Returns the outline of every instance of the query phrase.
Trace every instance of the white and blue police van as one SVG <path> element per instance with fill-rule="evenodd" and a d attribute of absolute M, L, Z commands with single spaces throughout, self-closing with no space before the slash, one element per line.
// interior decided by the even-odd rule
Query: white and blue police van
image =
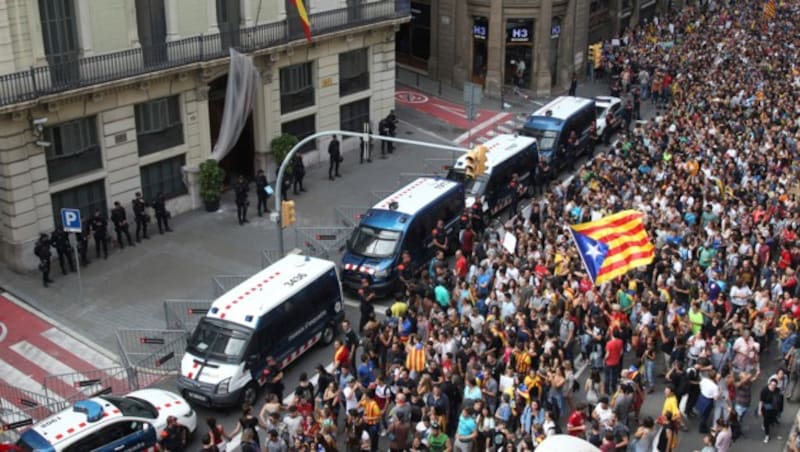
<path fill-rule="evenodd" d="M 334 339 L 336 327 L 344 317 L 342 292 L 335 263 L 325 260 L 297 254 L 290 254 L 243 282 L 214 301 L 206 315 L 199 322 L 189 339 L 177 383 L 180 393 L 189 401 L 212 407 L 226 407 L 244 403 L 254 404 L 259 390 L 267 381 L 264 372 L 267 357 L 272 356 L 283 369 L 317 343 L 328 344 Z"/>
<path fill-rule="evenodd" d="M 457 249 L 458 221 L 464 209 L 464 184 L 442 178 L 421 177 L 415 180 L 376 204 L 363 215 L 348 241 L 346 251 L 342 259 L 342 282 L 348 289 L 357 289 L 365 277 L 373 289 L 381 295 L 390 294 L 397 288 L 398 276 L 397 265 L 401 262 L 402 251 L 408 251 L 415 271 L 428 263 L 434 254 L 433 233 L 439 219 L 443 220 L 451 249 Z"/>
<path fill-rule="evenodd" d="M 482 145 L 488 149 L 485 172 L 473 178 L 466 175 L 467 155 L 461 156 L 448 172 L 447 178 L 465 184 L 466 208 L 471 207 L 476 200 L 481 202 L 484 213 L 495 216 L 511 205 L 513 196 L 510 184 L 513 174 L 517 174 L 518 180 L 528 196 L 532 196 L 534 189 L 534 179 L 538 157 L 537 139 L 530 137 L 504 134 L 494 137 Z"/>
<path fill-rule="evenodd" d="M 22 433 L 16 445 L 20 450 L 35 452 L 84 452 L 88 451 L 105 452 L 156 450 L 159 434 L 167 427 L 167 417 L 175 416 L 179 423 L 193 433 L 197 425 L 197 415 L 185 399 L 171 392 L 158 389 L 145 389 L 130 393 L 125 396 L 103 395 L 75 402 L 73 406 L 46 418 Z"/>
<path fill-rule="evenodd" d="M 559 169 L 575 163 L 576 159 L 588 149 L 590 127 L 596 118 L 595 100 L 571 96 L 560 96 L 531 114 L 521 129 L 520 133 L 537 139 L 538 145 L 539 158 L 554 168 Z M 576 145 L 577 152 L 573 155 L 568 154 L 567 142 L 572 132 L 574 131 L 578 139 Z"/>

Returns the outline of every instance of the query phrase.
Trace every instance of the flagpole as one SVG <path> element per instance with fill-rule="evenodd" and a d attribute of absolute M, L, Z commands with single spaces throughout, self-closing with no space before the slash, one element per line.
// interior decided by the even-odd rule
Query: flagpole
<path fill-rule="evenodd" d="M 584 258 L 583 253 L 581 253 L 580 247 L 577 242 L 574 235 L 575 231 L 571 227 L 567 226 L 567 228 L 570 232 L 570 236 L 575 246 L 578 251 L 578 255 L 581 261 L 588 276 L 592 282 L 593 286 L 596 286 L 595 282 L 595 278 L 593 277 L 591 272 Z"/>

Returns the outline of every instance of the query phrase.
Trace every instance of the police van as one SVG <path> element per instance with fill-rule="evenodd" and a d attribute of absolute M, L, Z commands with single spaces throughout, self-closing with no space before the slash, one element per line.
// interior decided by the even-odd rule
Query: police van
<path fill-rule="evenodd" d="M 155 450 L 160 433 L 167 427 L 167 417 L 173 416 L 192 433 L 197 425 L 196 413 L 187 402 L 176 394 L 158 389 L 146 389 L 133 392 L 125 396 L 103 395 L 75 402 L 73 406 L 43 420 L 22 433 L 16 444 L 19 450 L 35 452 L 77 452 L 94 451 L 109 452 Z"/>
<path fill-rule="evenodd" d="M 546 162 L 553 168 L 561 168 L 574 163 L 576 159 L 588 149 L 590 128 L 596 117 L 595 100 L 571 96 L 561 96 L 532 113 L 520 131 L 524 135 L 536 138 L 538 142 L 539 158 Z M 577 139 L 575 155 L 568 155 L 567 142 L 572 132 L 575 132 Z"/>
<path fill-rule="evenodd" d="M 433 255 L 433 231 L 439 220 L 443 220 L 450 245 L 454 250 L 457 243 L 459 215 L 464 211 L 464 187 L 460 183 L 441 178 L 422 177 L 415 180 L 376 204 L 364 214 L 348 241 L 346 251 L 342 259 L 342 282 L 347 288 L 355 289 L 361 286 L 361 278 L 367 278 L 376 292 L 382 294 L 392 293 L 398 280 L 397 266 L 400 262 L 403 250 L 409 252 L 415 270 L 426 264 Z"/>
<path fill-rule="evenodd" d="M 460 157 L 448 173 L 447 178 L 465 184 L 466 206 L 471 207 L 477 199 L 481 202 L 484 212 L 492 216 L 499 214 L 502 210 L 511 205 L 513 195 L 510 183 L 515 172 L 518 176 L 518 181 L 523 187 L 528 196 L 533 196 L 535 171 L 538 160 L 538 151 L 536 139 L 524 136 L 506 135 L 498 135 L 483 144 L 488 149 L 485 172 L 473 178 L 468 177 L 465 172 L 467 162 L 466 155 Z"/>
<path fill-rule="evenodd" d="M 202 318 L 189 339 L 177 383 L 181 393 L 189 401 L 212 407 L 226 407 L 246 402 L 251 404 L 255 401 L 259 388 L 268 381 L 264 373 L 267 357 L 272 356 L 283 369 L 317 343 L 329 344 L 335 336 L 336 326 L 344 317 L 342 292 L 335 264 L 330 261 L 297 254 L 290 254 L 237 286 L 214 301 L 206 315 Z"/>

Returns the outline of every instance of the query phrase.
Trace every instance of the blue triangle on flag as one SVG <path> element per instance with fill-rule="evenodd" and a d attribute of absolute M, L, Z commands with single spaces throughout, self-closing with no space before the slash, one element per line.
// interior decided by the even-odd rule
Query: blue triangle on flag
<path fill-rule="evenodd" d="M 596 278 L 598 273 L 609 251 L 609 245 L 593 239 L 586 235 L 571 229 L 570 229 L 579 252 L 587 271 L 588 271 L 593 282 Z"/>

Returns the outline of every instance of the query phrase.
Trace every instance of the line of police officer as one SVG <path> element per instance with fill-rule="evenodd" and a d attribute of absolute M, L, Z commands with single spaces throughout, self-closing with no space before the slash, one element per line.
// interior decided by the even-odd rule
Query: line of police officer
<path fill-rule="evenodd" d="M 59 259 L 59 264 L 64 275 L 76 271 L 76 263 L 74 259 L 74 250 L 69 238 L 69 233 L 64 230 L 63 226 L 59 225 L 51 235 L 41 234 L 34 247 L 34 253 L 39 259 L 39 269 L 42 274 L 44 288 L 54 281 L 50 277 L 51 256 L 52 257 L 51 247 L 55 249 Z M 82 232 L 76 233 L 77 249 L 81 266 L 86 267 L 90 262 L 88 256 L 89 238 L 94 237 L 96 258 L 99 259 L 102 251 L 104 259 L 108 259 L 108 221 L 100 209 L 96 209 L 93 215 L 82 223 Z M 166 208 L 164 195 L 160 191 L 151 203 L 146 203 L 139 191 L 132 202 L 132 209 L 134 214 L 136 242 L 141 242 L 142 238 L 149 239 L 147 231 L 151 218 L 147 211 L 150 206 L 153 210 L 157 221 L 159 233 L 173 232 L 169 225 L 170 213 Z M 115 201 L 110 213 L 110 217 L 116 234 L 117 243 L 121 250 L 125 247 L 123 237 L 127 238 L 128 245 L 135 246 L 130 231 L 126 210 L 119 201 Z"/>

